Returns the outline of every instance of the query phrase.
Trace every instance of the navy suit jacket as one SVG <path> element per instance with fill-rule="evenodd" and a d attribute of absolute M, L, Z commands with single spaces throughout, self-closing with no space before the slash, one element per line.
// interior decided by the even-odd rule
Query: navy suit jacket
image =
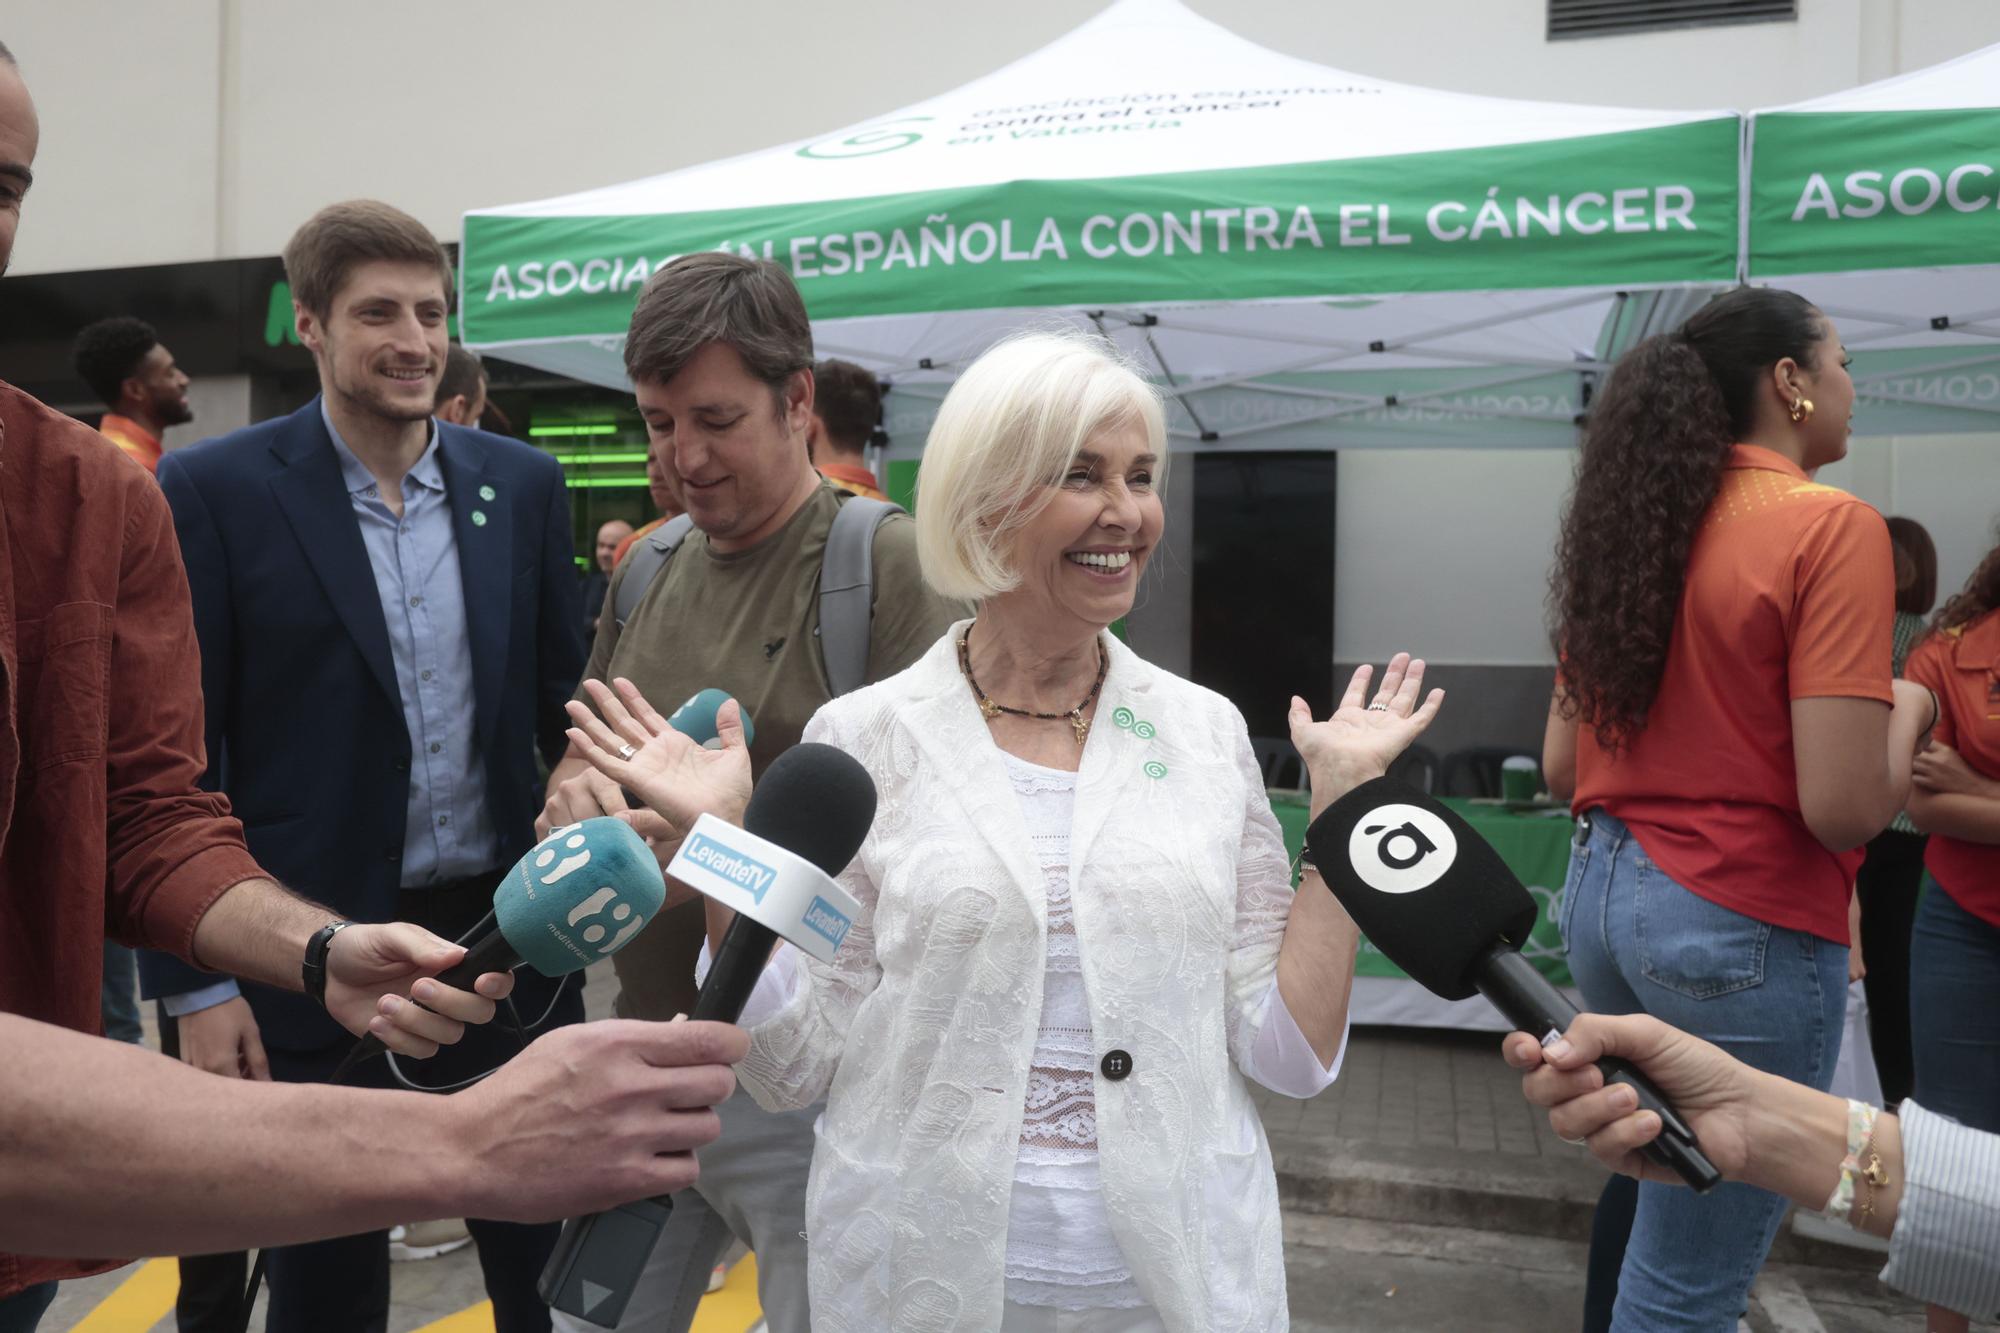
<path fill-rule="evenodd" d="M 201 653 L 208 769 L 202 784 L 227 793 L 255 858 L 279 881 L 350 919 L 382 923 L 396 918 L 412 758 L 379 591 L 318 398 L 291 415 L 167 454 L 156 474 L 173 514 L 190 585 Z M 585 658 L 567 498 L 560 466 L 546 453 L 497 435 L 440 422 L 439 454 L 461 567 L 475 698 L 476 751 L 485 765 L 489 809 L 509 860 L 529 848 L 543 795 L 535 749 L 553 766 L 566 746 L 564 703 L 575 691 Z M 244 984 L 266 1043 L 293 1050 L 318 1050 L 346 1034 L 303 995 Z M 202 988 L 215 980 L 164 954 L 142 954 L 143 993 L 156 997 Z"/>

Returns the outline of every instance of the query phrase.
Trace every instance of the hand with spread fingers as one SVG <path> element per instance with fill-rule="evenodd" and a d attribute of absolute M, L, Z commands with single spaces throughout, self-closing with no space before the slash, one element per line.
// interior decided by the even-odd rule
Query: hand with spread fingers
<path fill-rule="evenodd" d="M 738 705 L 732 698 L 721 707 L 715 720 L 720 749 L 708 749 L 671 727 L 628 679 L 617 678 L 614 689 L 595 679 L 583 684 L 597 711 L 575 700 L 566 705 L 575 725 L 567 734 L 576 752 L 608 779 L 638 796 L 662 823 L 642 818 L 644 811 L 624 816 L 664 860 L 700 814 L 709 813 L 733 823 L 739 822 L 752 790 L 751 766 Z"/>
<path fill-rule="evenodd" d="M 1308 704 L 1294 695 L 1289 717 L 1292 739 L 1311 776 L 1313 816 L 1354 787 L 1386 773 L 1389 765 L 1427 728 L 1438 713 L 1445 694 L 1441 688 L 1422 694 L 1425 663 L 1402 652 L 1392 658 L 1371 701 L 1367 689 L 1374 670 L 1365 664 L 1357 668 L 1336 710 L 1327 720 L 1314 722 Z"/>

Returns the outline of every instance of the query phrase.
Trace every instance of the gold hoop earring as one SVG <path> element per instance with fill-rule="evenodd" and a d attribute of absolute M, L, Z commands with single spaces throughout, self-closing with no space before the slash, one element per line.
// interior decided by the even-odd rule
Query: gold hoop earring
<path fill-rule="evenodd" d="M 1811 419 L 1814 412 L 1814 403 L 1809 399 L 1801 397 L 1794 400 L 1788 408 L 1788 415 L 1793 424 L 1803 424 Z"/>

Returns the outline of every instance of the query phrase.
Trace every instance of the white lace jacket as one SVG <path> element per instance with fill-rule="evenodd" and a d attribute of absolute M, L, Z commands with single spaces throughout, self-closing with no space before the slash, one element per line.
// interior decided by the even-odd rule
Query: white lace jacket
<path fill-rule="evenodd" d="M 1039 870 L 1003 760 L 957 669 L 954 629 L 906 672 L 825 705 L 804 733 L 856 755 L 879 785 L 876 823 L 843 881 L 863 908 L 834 964 L 807 963 L 802 984 L 774 1017 L 756 1026 L 739 1078 L 766 1109 L 802 1108 L 826 1096 L 806 1200 L 813 1327 L 820 1333 L 910 1333 L 996 1329 L 1001 1322 L 1008 1205 L 1043 986 L 1046 904 Z M 1125 1052 L 1129 1075 L 1095 1078 L 1100 1175 L 1112 1227 L 1141 1291 L 1175 1333 L 1284 1329 L 1288 1326 L 1276 1181 L 1266 1140 L 1240 1070 L 1255 1043 L 1291 902 L 1287 858 L 1239 712 L 1222 697 L 1147 664 L 1107 634 L 1110 665 L 1079 773 L 1071 852 L 1074 916 L 1098 1053 Z"/>

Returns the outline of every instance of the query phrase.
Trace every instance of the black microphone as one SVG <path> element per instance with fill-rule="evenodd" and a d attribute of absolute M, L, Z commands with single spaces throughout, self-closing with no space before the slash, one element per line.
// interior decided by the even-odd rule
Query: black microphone
<path fill-rule="evenodd" d="M 690 1018 L 734 1023 L 748 1001 L 780 935 L 818 958 L 830 958 L 843 940 L 855 909 L 851 899 L 832 881 L 854 857 L 874 821 L 877 793 L 868 772 L 849 754 L 824 744 L 801 743 L 779 755 L 756 784 L 739 831 L 705 815 L 691 827 L 668 872 L 739 909 L 718 948 Z M 539 1295 L 553 1308 L 603 1328 L 616 1327 L 670 1214 L 672 1197 L 663 1195 L 567 1222 L 538 1284 Z"/>
<path fill-rule="evenodd" d="M 1519 952 L 1535 925 L 1538 907 L 1496 851 L 1455 813 L 1416 788 L 1382 777 L 1350 791 L 1313 821 L 1305 837 L 1313 864 L 1362 932 L 1393 963 L 1439 997 L 1456 1000 L 1482 993 L 1514 1026 L 1549 1044 L 1566 1031 L 1580 1011 Z M 1722 1176 L 1700 1149 L 1694 1131 L 1647 1077 L 1624 1060 L 1608 1056 L 1597 1062 L 1608 1084 L 1626 1084 L 1637 1094 L 1639 1108 L 1659 1114 L 1663 1133 L 1643 1150 L 1651 1160 L 1676 1172 L 1696 1192 L 1707 1192 Z"/>

